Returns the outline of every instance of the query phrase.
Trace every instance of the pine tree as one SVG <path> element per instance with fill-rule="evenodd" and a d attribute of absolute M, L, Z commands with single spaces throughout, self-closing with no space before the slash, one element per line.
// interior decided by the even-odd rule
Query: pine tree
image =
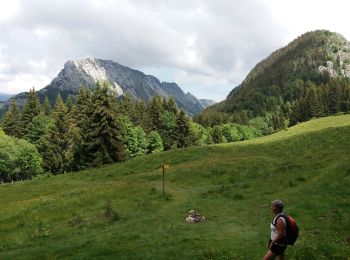
<path fill-rule="evenodd" d="M 32 121 L 28 126 L 28 130 L 26 135 L 25 138 L 27 140 L 38 147 L 38 148 L 42 146 L 43 140 L 49 129 L 51 121 L 51 118 L 43 113 L 42 113 L 37 116 L 33 117 Z"/>
<path fill-rule="evenodd" d="M 305 98 L 305 110 L 306 118 L 309 119 L 315 117 L 321 117 L 323 114 L 323 108 L 321 104 L 321 101 L 318 95 L 316 87 L 313 84 L 307 91 Z"/>
<path fill-rule="evenodd" d="M 132 119 L 134 114 L 134 105 L 132 100 L 130 94 L 127 93 L 127 94 L 123 96 L 121 100 L 119 102 L 118 112 L 127 116 Z"/>
<path fill-rule="evenodd" d="M 338 86 L 338 82 L 334 80 L 334 81 L 329 82 L 327 91 L 328 109 L 329 115 L 332 115 L 337 113 L 338 111 L 339 113 L 339 108 L 340 98 L 341 100 L 340 92 Z"/>
<path fill-rule="evenodd" d="M 291 107 L 291 110 L 289 118 L 289 126 L 292 126 L 298 123 L 299 122 L 303 122 L 302 105 L 302 99 L 299 99 L 295 101 Z"/>
<path fill-rule="evenodd" d="M 134 125 L 139 126 L 141 126 L 147 133 L 147 131 L 150 127 L 150 120 L 149 116 L 147 112 L 147 108 L 143 100 L 141 99 L 140 99 L 135 102 L 135 107 L 133 117 L 131 118 Z"/>
<path fill-rule="evenodd" d="M 20 112 L 17 106 L 15 98 L 12 98 L 12 101 L 8 111 L 7 111 L 5 115 L 2 123 L 2 127 L 4 131 L 7 135 L 10 135 L 18 138 L 22 136 L 21 129 L 21 120 L 20 122 L 21 117 Z"/>
<path fill-rule="evenodd" d="M 180 147 L 187 147 L 194 144 L 196 140 L 195 136 L 190 126 L 190 122 L 186 114 L 183 110 L 181 110 L 178 115 L 176 121 L 176 126 L 177 146 Z"/>
<path fill-rule="evenodd" d="M 81 87 L 75 103 L 71 111 L 71 117 L 75 124 L 78 130 L 80 141 L 77 145 L 77 150 L 75 160 L 75 165 L 77 168 L 86 167 L 89 162 L 89 153 L 88 148 L 89 142 L 89 138 L 88 134 L 91 130 L 91 119 L 93 111 L 92 92 L 84 87 Z"/>
<path fill-rule="evenodd" d="M 77 145 L 77 151 L 75 159 L 75 164 L 77 168 L 86 167 L 89 162 L 89 156 L 88 147 L 90 142 L 88 133 L 91 132 L 91 123 L 92 125 L 91 119 L 93 112 L 92 94 L 91 91 L 84 87 L 81 87 L 80 89 L 75 103 L 70 114 L 75 124 L 78 129 L 78 133 L 80 137 L 80 141 Z"/>
<path fill-rule="evenodd" d="M 125 158 L 125 154 L 121 134 L 120 128 L 115 119 L 113 109 L 113 102 L 115 102 L 115 98 L 109 94 L 109 86 L 105 83 L 101 86 L 98 82 L 93 99 L 94 110 L 92 116 L 92 122 L 89 134 L 88 132 L 90 142 L 89 145 L 89 151 L 93 161 L 93 163 L 99 165 L 123 160 Z"/>
<path fill-rule="evenodd" d="M 52 124 L 48 132 L 43 141 L 42 147 L 38 148 L 42 153 L 44 161 L 44 168 L 54 174 L 63 173 L 71 171 L 73 167 L 74 158 L 76 150 L 76 143 L 79 142 L 79 137 L 77 133 L 77 130 L 69 116 L 68 110 L 59 94 L 56 99 L 55 110 L 52 114 L 53 120 Z"/>
<path fill-rule="evenodd" d="M 48 98 L 46 95 L 45 99 L 42 109 L 42 110 L 44 114 L 44 115 L 49 116 L 51 115 L 51 106 Z"/>
<path fill-rule="evenodd" d="M 273 114 L 272 112 L 271 123 L 272 124 L 270 124 L 275 131 L 277 131 L 281 129 L 284 129 L 285 127 L 283 114 L 280 112 L 274 112 Z"/>
<path fill-rule="evenodd" d="M 27 135 L 28 130 L 28 126 L 31 122 L 33 117 L 34 117 L 40 114 L 41 108 L 40 102 L 34 88 L 29 91 L 25 105 L 21 116 L 21 131 L 23 136 Z"/>
<path fill-rule="evenodd" d="M 162 137 L 164 148 L 166 150 L 177 147 L 177 126 L 176 124 L 177 116 L 166 110 L 162 112 L 161 117 L 161 122 L 160 133 Z"/>
<path fill-rule="evenodd" d="M 179 114 L 178 113 L 178 110 L 175 99 L 173 97 L 169 97 L 171 98 L 168 98 L 168 100 L 164 102 L 164 109 L 174 114 L 175 115 Z"/>
<path fill-rule="evenodd" d="M 350 111 L 350 81 L 347 79 L 342 85 L 341 89 L 342 95 L 342 99 L 340 103 L 340 109 L 342 112 L 349 113 Z"/>
<path fill-rule="evenodd" d="M 149 116 L 150 122 L 150 129 L 147 129 L 150 131 L 155 130 L 159 132 L 161 131 L 162 127 L 161 117 L 163 110 L 163 104 L 162 100 L 160 96 L 154 96 L 151 101 L 148 105 L 147 107 L 147 111 Z"/>
<path fill-rule="evenodd" d="M 91 91 L 83 87 L 81 87 L 77 96 L 76 102 L 72 108 L 71 115 L 76 125 L 83 133 L 87 133 L 87 132 L 91 125 L 90 118 L 92 116 L 93 110 L 92 95 Z"/>
<path fill-rule="evenodd" d="M 74 105 L 74 101 L 72 96 L 70 95 L 68 95 L 68 97 L 66 101 L 66 106 L 68 110 L 68 112 L 72 112 L 71 111 Z"/>

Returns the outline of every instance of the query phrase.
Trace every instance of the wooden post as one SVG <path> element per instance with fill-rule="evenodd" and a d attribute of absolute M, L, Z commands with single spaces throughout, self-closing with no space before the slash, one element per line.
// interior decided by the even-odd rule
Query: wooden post
<path fill-rule="evenodd" d="M 163 177 L 163 197 L 165 194 L 165 179 L 164 181 L 165 175 L 165 166 L 163 163 L 162 167 Z"/>

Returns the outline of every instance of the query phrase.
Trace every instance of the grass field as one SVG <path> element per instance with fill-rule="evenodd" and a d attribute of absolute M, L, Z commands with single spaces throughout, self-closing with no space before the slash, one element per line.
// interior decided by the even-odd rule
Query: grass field
<path fill-rule="evenodd" d="M 281 198 L 286 204 L 286 212 L 294 216 L 301 230 L 301 235 L 296 244 L 286 250 L 287 259 L 348 259 L 350 255 L 350 114 L 309 121 L 272 135 L 250 141 L 177 150 L 135 158 L 126 162 L 54 177 L 42 176 L 28 182 L 0 185 L 0 259 L 60 259 L 64 258 L 81 259 L 91 258 L 106 259 L 261 259 L 266 250 L 271 218 L 270 201 Z M 191 208 L 206 216 L 207 221 L 202 224 L 187 224 L 184 219 Z M 162 163 L 169 164 L 170 168 L 166 174 L 166 195 L 162 195 L 161 172 L 159 168 Z"/>

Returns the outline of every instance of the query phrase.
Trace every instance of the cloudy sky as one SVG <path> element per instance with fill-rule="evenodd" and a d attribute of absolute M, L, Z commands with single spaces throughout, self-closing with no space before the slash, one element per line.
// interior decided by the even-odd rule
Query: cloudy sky
<path fill-rule="evenodd" d="M 59 73 L 66 61 L 88 57 L 109 59 L 158 77 L 162 81 L 177 82 L 185 92 L 189 91 L 199 98 L 207 98 L 219 101 L 225 98 L 230 91 L 241 82 L 254 65 L 273 51 L 283 46 L 304 32 L 317 29 L 326 29 L 338 32 L 350 40 L 350 27 L 348 18 L 349 2 L 340 0 L 327 1 L 321 0 L 190 0 L 31 0 L 0 0 L 0 93 L 16 93 L 29 90 L 33 85 L 37 90 L 45 86 Z"/>

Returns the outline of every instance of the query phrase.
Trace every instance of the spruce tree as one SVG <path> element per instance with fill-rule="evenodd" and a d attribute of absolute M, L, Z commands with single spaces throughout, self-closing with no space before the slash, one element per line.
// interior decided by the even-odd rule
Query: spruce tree
<path fill-rule="evenodd" d="M 187 147 L 194 144 L 195 142 L 195 136 L 190 126 L 190 122 L 186 114 L 183 110 L 181 110 L 178 115 L 176 120 L 176 124 L 177 128 L 176 127 L 177 142 L 177 146 L 180 147 Z"/>
<path fill-rule="evenodd" d="M 168 98 L 165 102 L 164 100 L 164 109 L 174 114 L 175 115 L 179 114 L 178 113 L 178 110 L 175 99 L 172 97 Z"/>
<path fill-rule="evenodd" d="M 51 122 L 51 117 L 47 116 L 43 113 L 42 113 L 37 116 L 33 117 L 32 121 L 28 126 L 28 130 L 26 135 L 25 138 L 27 140 L 38 148 L 40 148 L 42 145 L 45 135 L 48 133 Z"/>
<path fill-rule="evenodd" d="M 43 141 L 42 147 L 39 149 L 42 153 L 44 161 L 44 168 L 54 174 L 63 173 L 71 171 L 73 167 L 74 158 L 76 150 L 76 142 L 79 142 L 79 138 L 77 134 L 77 130 L 69 116 L 68 110 L 59 94 L 56 99 L 55 110 L 52 114 L 52 119 L 53 121 L 48 132 Z"/>
<path fill-rule="evenodd" d="M 137 126 L 141 126 L 147 133 L 149 131 L 147 131 L 150 127 L 150 119 L 147 112 L 147 108 L 143 100 L 141 99 L 140 99 L 135 102 L 135 106 L 134 113 L 132 118 L 132 122 Z"/>
<path fill-rule="evenodd" d="M 161 97 L 159 96 L 154 96 L 151 101 L 148 105 L 147 110 L 150 121 L 150 131 L 155 130 L 159 132 L 161 131 L 162 127 L 161 117 L 163 110 L 163 102 Z"/>
<path fill-rule="evenodd" d="M 272 113 L 268 119 L 269 124 L 267 125 L 270 127 L 272 127 L 273 131 L 277 131 L 285 128 L 285 122 L 284 124 L 285 118 L 281 110 L 279 111 L 277 110 Z M 261 128 L 257 127 L 255 128 L 262 130 Z"/>
<path fill-rule="evenodd" d="M 116 107 L 116 112 L 117 110 L 119 114 L 120 113 L 127 116 L 131 119 L 133 119 L 135 111 L 134 110 L 135 108 L 134 103 L 129 93 L 126 93 L 119 101 L 117 104 L 118 104 Z"/>
<path fill-rule="evenodd" d="M 42 110 L 44 114 L 44 115 L 49 116 L 51 115 L 51 106 L 48 98 L 46 95 L 45 99 L 42 109 Z"/>
<path fill-rule="evenodd" d="M 309 119 L 315 117 L 321 117 L 323 114 L 323 108 L 321 104 L 321 101 L 318 95 L 316 87 L 313 84 L 307 91 L 305 98 L 305 109 L 306 119 Z"/>
<path fill-rule="evenodd" d="M 88 133 L 91 132 L 91 119 L 93 111 L 92 96 L 91 91 L 83 87 L 81 87 L 75 103 L 72 109 L 71 114 L 72 119 L 78 129 L 78 133 L 80 137 L 80 141 L 77 145 L 77 151 L 75 159 L 75 165 L 78 167 L 85 167 L 89 163 L 89 159 L 88 148 L 90 140 L 89 139 Z"/>
<path fill-rule="evenodd" d="M 72 112 L 71 111 L 74 105 L 74 101 L 72 96 L 70 95 L 68 95 L 68 97 L 66 101 L 66 106 L 68 110 L 68 112 Z"/>
<path fill-rule="evenodd" d="M 109 92 L 109 86 L 105 82 L 102 86 L 98 83 L 94 93 L 93 101 L 94 109 L 92 117 L 90 132 L 88 134 L 90 142 L 89 145 L 89 151 L 94 164 L 99 165 L 123 160 L 125 158 L 125 154 L 121 135 L 121 131 L 113 112 L 113 102 L 115 102 L 115 98 Z"/>
<path fill-rule="evenodd" d="M 344 84 L 343 83 L 341 88 L 342 94 L 342 99 L 340 105 L 340 109 L 342 112 L 349 113 L 350 111 L 350 81 L 348 80 L 346 80 Z"/>
<path fill-rule="evenodd" d="M 329 82 L 327 91 L 328 109 L 329 115 L 332 115 L 337 113 L 338 111 L 339 113 L 339 105 L 341 97 L 340 96 L 340 92 L 338 86 L 338 82 L 334 80 L 330 82 Z"/>
<path fill-rule="evenodd" d="M 2 123 L 2 127 L 4 131 L 7 135 L 10 135 L 18 138 L 22 136 L 21 129 L 21 120 L 20 122 L 21 117 L 20 112 L 17 106 L 15 98 L 12 98 L 12 101 L 8 111 L 7 111 L 5 115 Z"/>
<path fill-rule="evenodd" d="M 28 127 L 32 120 L 32 118 L 40 114 L 41 108 L 40 102 L 34 88 L 29 91 L 25 105 L 21 116 L 21 127 L 22 135 L 24 136 L 26 135 L 28 131 Z"/>
<path fill-rule="evenodd" d="M 83 133 L 87 133 L 87 132 L 90 127 L 91 123 L 90 121 L 91 121 L 90 117 L 91 117 L 93 112 L 92 93 L 91 91 L 83 87 L 81 87 L 77 96 L 77 98 L 76 102 L 72 108 L 71 115 L 76 125 Z"/>
<path fill-rule="evenodd" d="M 176 123 L 177 118 L 174 114 L 166 110 L 162 112 L 161 117 L 161 126 L 160 131 L 162 138 L 165 151 L 166 150 L 168 150 L 177 146 L 177 121 Z"/>

